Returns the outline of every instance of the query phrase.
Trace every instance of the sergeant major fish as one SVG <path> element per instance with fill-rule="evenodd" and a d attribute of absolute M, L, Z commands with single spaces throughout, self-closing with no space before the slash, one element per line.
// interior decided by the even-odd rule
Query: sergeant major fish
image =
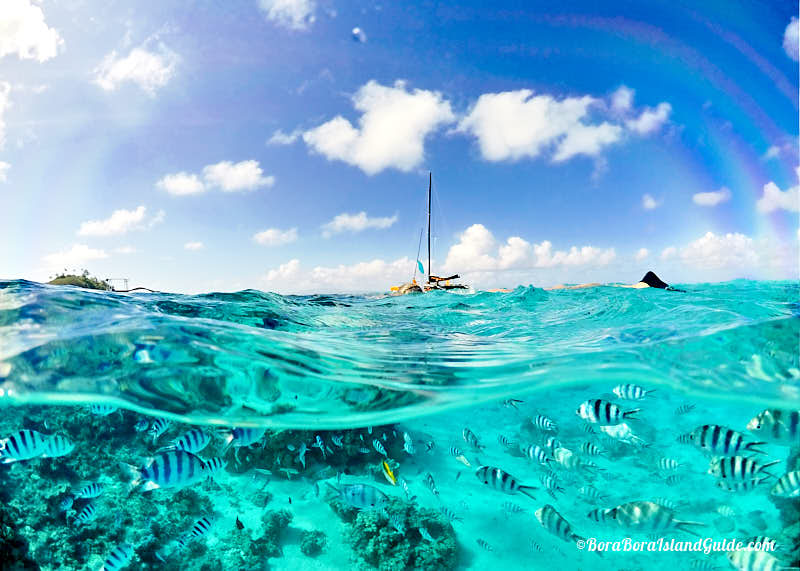
<path fill-rule="evenodd" d="M 574 543 L 578 540 L 583 538 L 574 533 L 570 524 L 552 505 L 547 504 L 536 510 L 535 515 L 540 524 L 550 533 L 568 542 Z"/>
<path fill-rule="evenodd" d="M 64 436 L 56 434 L 46 439 L 43 447 L 41 456 L 47 458 L 61 457 L 69 454 L 75 449 L 75 444 Z"/>
<path fill-rule="evenodd" d="M 496 490 L 509 494 L 522 493 L 532 498 L 535 498 L 534 493 L 535 487 L 521 484 L 518 480 L 508 473 L 499 468 L 488 466 L 481 466 L 476 471 L 476 477 L 484 484 Z"/>
<path fill-rule="evenodd" d="M 0 441 L 0 463 L 6 464 L 18 461 L 31 459 L 41 456 L 44 452 L 48 436 L 33 430 L 23 429 Z"/>
<path fill-rule="evenodd" d="M 178 540 L 178 548 L 181 549 L 189 542 L 206 534 L 210 531 L 214 524 L 214 520 L 208 516 L 204 516 L 194 523 L 191 529 L 180 537 Z"/>
<path fill-rule="evenodd" d="M 748 423 L 747 428 L 752 432 L 760 437 L 775 443 L 788 446 L 795 446 L 800 445 L 800 411 L 794 410 L 767 409 L 758 414 Z"/>
<path fill-rule="evenodd" d="M 195 454 L 203 450 L 209 444 L 211 437 L 209 433 L 199 428 L 195 428 L 188 431 L 181 436 L 173 440 L 172 445 L 164 449 L 174 449 L 181 450 Z"/>
<path fill-rule="evenodd" d="M 589 399 L 581 404 L 575 413 L 586 421 L 603 426 L 616 425 L 623 423 L 625 419 L 632 418 L 640 409 L 624 411 L 616 404 L 600 399 Z"/>
<path fill-rule="evenodd" d="M 195 483 L 208 477 L 210 473 L 205 461 L 192 453 L 178 450 L 174 450 L 155 455 L 146 466 L 139 468 L 128 464 L 120 463 L 121 466 L 131 478 L 130 486 L 132 490 L 145 482 L 140 489 L 144 492 L 159 488 L 181 488 Z"/>
<path fill-rule="evenodd" d="M 719 425 L 702 425 L 689 432 L 678 437 L 678 442 L 693 445 L 701 449 L 718 455 L 733 456 L 742 452 L 765 453 L 756 447 L 766 444 L 762 442 L 746 442 L 745 436 L 735 430 Z"/>
<path fill-rule="evenodd" d="M 73 521 L 74 526 L 85 524 L 91 521 L 96 517 L 97 509 L 93 503 L 88 503 L 77 515 Z"/>
<path fill-rule="evenodd" d="M 86 484 L 73 494 L 74 498 L 79 499 L 87 499 L 99 497 L 103 493 L 105 486 L 98 482 L 91 482 L 93 483 Z"/>
<path fill-rule="evenodd" d="M 471 446 L 476 449 L 482 449 L 483 447 L 480 443 L 476 435 L 468 428 L 464 428 L 462 432 L 462 436 L 465 442 Z"/>
<path fill-rule="evenodd" d="M 627 383 L 618 385 L 612 391 L 618 398 L 626 400 L 642 400 L 656 390 L 652 389 L 647 389 L 635 384 Z"/>
<path fill-rule="evenodd" d="M 694 535 L 699 535 L 691 526 L 706 526 L 703 522 L 684 521 L 676 520 L 672 510 L 650 501 L 634 501 L 616 507 L 616 514 L 615 518 L 621 526 L 641 531 L 662 531 L 679 529 Z"/>
<path fill-rule="evenodd" d="M 709 465 L 708 473 L 726 480 L 735 481 L 755 481 L 762 480 L 773 475 L 764 470 L 770 466 L 779 463 L 780 459 L 763 464 L 759 464 L 749 458 L 740 456 L 734 456 L 732 457 L 713 457 Z"/>
<path fill-rule="evenodd" d="M 780 477 L 769 493 L 775 497 L 795 498 L 800 497 L 800 471 L 791 471 Z"/>
<path fill-rule="evenodd" d="M 157 418 L 152 424 L 147 434 L 151 434 L 153 438 L 153 443 L 171 426 L 172 422 L 171 420 L 164 418 Z"/>
<path fill-rule="evenodd" d="M 388 496 L 374 486 L 359 483 L 355 484 L 343 485 L 338 489 L 329 484 L 338 493 L 341 500 L 349 506 L 359 510 L 375 510 L 380 511 L 386 508 L 388 501 Z"/>
<path fill-rule="evenodd" d="M 384 446 L 383 445 L 379 439 L 374 439 L 373 442 L 373 446 L 376 451 L 380 454 L 385 457 L 388 457 L 387 453 Z"/>
<path fill-rule="evenodd" d="M 127 566 L 133 557 L 134 553 L 134 548 L 132 544 L 128 543 L 122 543 L 115 547 L 109 554 L 105 560 L 101 571 L 119 571 Z"/>
<path fill-rule="evenodd" d="M 439 497 L 439 492 L 437 488 L 432 474 L 427 472 L 425 479 L 425 483 L 428 488 L 435 496 Z"/>

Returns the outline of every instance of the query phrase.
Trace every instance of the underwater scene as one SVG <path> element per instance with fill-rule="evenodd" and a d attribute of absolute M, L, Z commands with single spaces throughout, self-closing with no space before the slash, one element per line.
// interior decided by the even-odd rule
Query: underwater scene
<path fill-rule="evenodd" d="M 797 567 L 800 555 L 800 283 L 743 281 L 680 285 L 681 291 L 605 287 L 556 291 L 521 286 L 508 293 L 441 292 L 395 297 L 380 295 L 284 296 L 252 290 L 198 295 L 102 292 L 17 280 L 0 283 L 0 568 L 56 570 L 404 569 L 723 570 L 763 571 Z"/>

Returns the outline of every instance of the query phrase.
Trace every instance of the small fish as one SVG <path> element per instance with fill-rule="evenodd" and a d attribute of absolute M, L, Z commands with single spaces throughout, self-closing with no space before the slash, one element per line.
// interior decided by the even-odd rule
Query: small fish
<path fill-rule="evenodd" d="M 344 485 L 338 489 L 334 488 L 339 494 L 340 499 L 349 506 L 359 510 L 374 510 L 378 511 L 385 510 L 388 503 L 388 496 L 375 487 L 367 484 L 352 484 Z"/>
<path fill-rule="evenodd" d="M 370 454 L 371 452 L 372 451 L 368 448 L 364 447 L 360 447 L 359 449 L 358 447 L 358 452 L 362 454 Z"/>
<path fill-rule="evenodd" d="M 178 450 L 174 450 L 155 455 L 146 466 L 139 468 L 125 463 L 119 464 L 130 478 L 130 486 L 131 490 L 143 484 L 139 490 L 145 492 L 159 488 L 181 488 L 207 478 L 210 474 L 205 461 L 191 453 Z"/>
<path fill-rule="evenodd" d="M 374 439 L 373 442 L 373 446 L 374 448 L 377 452 L 385 457 L 388 457 L 387 453 L 384 446 L 383 445 L 379 439 Z"/>
<path fill-rule="evenodd" d="M 685 476 L 678 474 L 672 474 L 667 476 L 665 480 L 668 485 L 673 486 L 681 484 L 685 480 Z"/>
<path fill-rule="evenodd" d="M 553 506 L 548 504 L 536 510 L 535 515 L 540 524 L 550 533 L 560 538 L 565 541 L 573 543 L 582 538 L 574 533 L 570 524 Z"/>
<path fill-rule="evenodd" d="M 136 432 L 143 432 L 149 429 L 149 422 L 146 418 L 141 418 L 134 424 L 134 428 Z"/>
<path fill-rule="evenodd" d="M 544 415 L 540 414 L 532 418 L 531 422 L 533 426 L 542 431 L 547 432 L 557 432 L 558 428 L 555 422 L 550 418 Z"/>
<path fill-rule="evenodd" d="M 440 506 L 439 510 L 446 519 L 451 522 L 458 521 L 462 521 L 462 518 L 458 516 L 451 510 L 444 506 Z"/>
<path fill-rule="evenodd" d="M 107 416 L 117 411 L 118 407 L 112 405 L 94 404 L 89 407 L 91 413 L 98 416 Z"/>
<path fill-rule="evenodd" d="M 128 543 L 122 543 L 117 546 L 110 552 L 105 561 L 101 571 L 119 571 L 128 565 L 133 557 L 134 553 L 134 548 L 132 544 Z"/>
<path fill-rule="evenodd" d="M 594 444 L 590 442 L 585 442 L 581 444 L 580 449 L 581 452 L 587 455 L 594 456 L 599 456 L 604 454 L 604 451 Z"/>
<path fill-rule="evenodd" d="M 477 449 L 481 449 L 484 447 L 480 444 L 476 435 L 468 428 L 464 428 L 462 432 L 462 436 L 464 441 L 472 447 Z"/>
<path fill-rule="evenodd" d="M 515 446 L 515 443 L 505 436 L 501 434 L 499 435 L 498 436 L 498 443 L 502 446 L 506 447 L 507 448 L 511 448 Z"/>
<path fill-rule="evenodd" d="M 517 504 L 507 501 L 502 503 L 502 507 L 505 512 L 510 513 L 524 513 L 526 510 Z"/>
<path fill-rule="evenodd" d="M 471 465 L 463 453 L 459 448 L 455 446 L 451 446 L 449 450 L 449 454 L 465 465 L 469 467 Z"/>
<path fill-rule="evenodd" d="M 658 460 L 657 465 L 658 469 L 662 471 L 673 471 L 678 469 L 681 465 L 681 463 L 674 459 L 666 457 L 663 457 Z"/>
<path fill-rule="evenodd" d="M 431 535 L 428 530 L 424 527 L 419 527 L 418 531 L 423 539 L 429 542 L 435 542 L 435 540 Z"/>
<path fill-rule="evenodd" d="M 172 443 L 171 448 L 193 453 L 197 453 L 203 450 L 209 443 L 211 439 L 211 435 L 203 429 L 197 428 L 188 431 L 181 436 L 173 440 Z"/>
<path fill-rule="evenodd" d="M 406 453 L 410 455 L 414 455 L 416 451 L 412 440 L 405 440 L 404 445 L 403 447 Z"/>
<path fill-rule="evenodd" d="M 591 501 L 596 502 L 601 501 L 607 497 L 606 495 L 601 493 L 597 488 L 587 485 L 588 486 L 583 486 L 578 489 L 578 493 Z"/>
<path fill-rule="evenodd" d="M 548 436 L 545 440 L 543 444 L 544 448 L 550 450 L 551 454 L 555 449 L 561 448 L 562 446 L 561 442 L 553 436 Z"/>
<path fill-rule="evenodd" d="M 240 520 L 237 515 L 235 523 L 237 529 L 240 530 L 244 529 L 245 526 L 244 525 Z M 290 502 L 288 503 L 291 503 L 291 499 L 290 497 Z"/>
<path fill-rule="evenodd" d="M 503 407 L 518 409 L 518 404 L 520 404 L 524 402 L 525 401 L 518 399 L 510 398 L 503 401 Z"/>
<path fill-rule="evenodd" d="M 382 434 L 382 439 L 384 442 L 387 441 L 387 437 L 385 432 L 383 433 Z"/>
<path fill-rule="evenodd" d="M 589 512 L 587 515 L 588 518 L 596 522 L 600 522 L 601 523 L 614 520 L 616 516 L 616 508 L 609 508 L 607 509 L 599 508 Z"/>
<path fill-rule="evenodd" d="M 301 443 L 301 444 L 298 450 L 297 461 L 301 463 L 305 470 L 306 464 L 305 456 L 308 450 L 308 449 L 305 443 Z"/>
<path fill-rule="evenodd" d="M 331 437 L 331 440 L 334 445 L 339 448 L 343 448 L 342 439 L 342 435 L 335 435 Z"/>
<path fill-rule="evenodd" d="M 97 509 L 93 503 L 88 503 L 75 518 L 73 521 L 74 526 L 86 524 L 94 519 L 97 513 Z"/>
<path fill-rule="evenodd" d="M 552 473 L 550 473 L 540 475 L 540 480 L 543 486 L 554 499 L 556 499 L 556 492 L 564 493 L 566 491 L 559 485 L 558 480 Z"/>
<path fill-rule="evenodd" d="M 368 426 L 367 429 L 369 435 L 372 435 L 373 431 L 373 427 L 372 426 Z"/>
<path fill-rule="evenodd" d="M 730 492 L 737 492 L 750 491 L 758 487 L 763 480 L 763 478 L 740 481 L 733 481 L 725 479 L 719 479 L 716 484 L 720 489 Z"/>
<path fill-rule="evenodd" d="M 86 499 L 94 498 L 98 497 L 104 492 L 105 486 L 98 482 L 93 482 L 84 486 L 74 493 L 74 497 L 77 499 L 81 498 Z"/>
<path fill-rule="evenodd" d="M 654 389 L 645 389 L 638 385 L 628 383 L 617 385 L 612 391 L 618 398 L 626 400 L 642 400 L 651 393 L 654 392 Z"/>
<path fill-rule="evenodd" d="M 594 428 L 591 424 L 585 423 L 581 424 L 581 428 L 585 433 L 590 434 L 596 434 L 596 432 Z"/>
<path fill-rule="evenodd" d="M 496 490 L 509 494 L 522 493 L 534 499 L 533 491 L 537 488 L 532 486 L 522 485 L 518 480 L 508 473 L 499 468 L 488 466 L 480 466 L 476 472 L 476 477 L 484 484 Z"/>
<path fill-rule="evenodd" d="M 681 530 L 694 535 L 698 535 L 692 526 L 706 526 L 701 522 L 675 520 L 673 511 L 653 502 L 647 501 L 634 501 L 616 507 L 616 519 L 621 526 L 640 531 L 656 531 Z"/>
<path fill-rule="evenodd" d="M 178 540 L 178 549 L 182 549 L 191 541 L 207 534 L 212 528 L 214 523 L 214 519 L 208 516 L 204 516 L 194 523 L 194 524 L 190 530 L 182 535 Z"/>
<path fill-rule="evenodd" d="M 315 443 L 312 446 L 320 449 L 322 453 L 323 459 L 323 461 L 326 457 L 326 452 L 323 440 L 320 435 L 316 435 L 315 439 Z"/>
<path fill-rule="evenodd" d="M 399 514 L 393 514 L 388 520 L 390 525 L 400 534 L 405 534 L 406 530 L 403 520 Z"/>
<path fill-rule="evenodd" d="M 728 517 L 730 518 L 735 517 L 736 513 L 734 509 L 730 506 L 726 504 L 722 504 L 716 508 L 716 512 L 724 517 Z"/>
<path fill-rule="evenodd" d="M 780 459 L 763 464 L 759 464 L 749 458 L 741 456 L 735 456 L 731 457 L 713 457 L 709 465 L 708 473 L 717 477 L 732 481 L 762 480 L 773 475 L 764 471 L 770 466 L 779 463 Z M 758 474 L 762 474 L 761 478 Z"/>
<path fill-rule="evenodd" d="M 530 544 L 531 546 L 532 551 L 536 552 L 537 553 L 542 553 L 543 549 L 541 545 L 534 540 L 531 540 Z"/>
<path fill-rule="evenodd" d="M 214 477 L 214 475 L 222 471 L 227 465 L 227 461 L 220 457 L 212 457 L 205 462 L 205 468 L 207 472 L 210 477 Z"/>
<path fill-rule="evenodd" d="M 432 474 L 430 472 L 425 475 L 425 483 L 428 488 L 435 496 L 439 497 L 439 492 Z"/>
<path fill-rule="evenodd" d="M 399 481 L 409 503 L 413 502 L 416 498 L 416 496 L 412 495 L 409 488 L 408 484 L 405 479 L 401 477 Z"/>
<path fill-rule="evenodd" d="M 800 497 L 800 471 L 791 471 L 780 477 L 769 493 L 773 496 L 789 498 Z"/>
<path fill-rule="evenodd" d="M 796 410 L 766 409 L 751 419 L 747 426 L 747 429 L 762 438 L 775 443 L 788 446 L 796 446 L 800 445 L 800 411 Z"/>
<path fill-rule="evenodd" d="M 159 436 L 160 436 L 171 426 L 172 422 L 171 420 L 164 418 L 158 418 L 153 422 L 147 434 L 151 434 L 153 438 L 153 443 L 155 443 Z"/>
<path fill-rule="evenodd" d="M 719 455 L 728 456 L 734 456 L 742 452 L 765 453 L 757 448 L 766 442 L 747 442 L 744 435 L 732 429 L 718 425 L 704 425 L 678 437 L 678 442 L 693 445 L 700 449 Z"/>
<path fill-rule="evenodd" d="M 696 408 L 696 405 L 689 403 L 684 403 L 675 409 L 674 414 L 675 416 L 679 416 L 684 415 L 689 413 Z"/>
<path fill-rule="evenodd" d="M 381 464 L 383 474 L 388 481 L 393 485 L 397 486 L 397 479 L 395 475 L 387 461 L 383 461 Z"/>
<path fill-rule="evenodd" d="M 680 508 L 681 503 L 667 498 L 654 498 L 653 502 L 664 507 L 674 511 Z"/>
<path fill-rule="evenodd" d="M 62 499 L 59 503 L 59 511 L 69 511 L 72 506 L 74 502 L 73 496 L 69 495 Z"/>
<path fill-rule="evenodd" d="M 695 571 L 715 571 L 720 569 L 710 561 L 706 559 L 694 559 L 690 564 L 690 568 Z"/>
<path fill-rule="evenodd" d="M 26 460 L 41 456 L 44 452 L 47 440 L 51 437 L 32 430 L 24 429 L 15 433 L 4 439 L 0 439 L 0 463 L 6 464 L 18 461 Z"/>
<path fill-rule="evenodd" d="M 785 569 L 797 569 L 797 567 L 786 568 L 781 565 L 779 560 L 773 555 L 765 551 L 749 551 L 744 550 L 740 551 L 729 551 L 726 555 L 729 561 L 733 567 L 741 571 L 781 571 Z"/>
<path fill-rule="evenodd" d="M 46 439 L 42 452 L 42 457 L 48 458 L 61 457 L 69 454 L 75 449 L 75 444 L 65 437 L 57 434 Z"/>
<path fill-rule="evenodd" d="M 614 403 L 600 399 L 589 399 L 581 404 L 575 413 L 586 421 L 603 426 L 618 425 L 628 418 L 632 418 L 640 409 L 624 411 Z"/>
<path fill-rule="evenodd" d="M 633 431 L 627 423 L 621 423 L 621 424 L 610 426 L 601 426 L 599 427 L 601 431 L 613 439 L 623 443 L 635 446 L 640 448 L 646 446 L 644 440 L 633 432 Z"/>
<path fill-rule="evenodd" d="M 250 446 L 258 442 L 263 437 L 266 432 L 266 428 L 240 427 L 235 427 L 228 431 L 224 438 L 225 444 L 225 449 L 230 447 L 243 448 Z"/>
<path fill-rule="evenodd" d="M 476 540 L 477 544 L 483 549 L 490 552 L 493 551 L 493 547 L 490 545 L 484 540 L 480 538 Z"/>

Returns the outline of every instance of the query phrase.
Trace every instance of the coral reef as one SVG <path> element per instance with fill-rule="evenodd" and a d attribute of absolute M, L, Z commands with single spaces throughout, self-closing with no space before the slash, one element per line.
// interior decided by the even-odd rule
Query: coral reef
<path fill-rule="evenodd" d="M 264 529 L 264 533 L 262 537 L 258 539 L 259 548 L 268 556 L 274 557 L 282 555 L 282 550 L 281 545 L 285 531 L 294 516 L 290 511 L 283 509 L 281 510 L 271 510 L 266 512 L 262 518 Z"/>
<path fill-rule="evenodd" d="M 322 531 L 314 530 L 305 530 L 302 534 L 300 548 L 303 554 L 310 557 L 315 557 L 321 553 L 326 544 L 327 540 L 326 536 Z"/>

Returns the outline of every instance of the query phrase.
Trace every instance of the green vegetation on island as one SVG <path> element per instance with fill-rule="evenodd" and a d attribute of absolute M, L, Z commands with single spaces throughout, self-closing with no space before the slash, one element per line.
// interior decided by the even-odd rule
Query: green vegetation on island
<path fill-rule="evenodd" d="M 65 268 L 64 272 L 57 275 L 47 283 L 50 285 L 70 285 L 90 289 L 106 291 L 112 291 L 113 287 L 105 281 L 90 275 L 88 271 L 84 269 L 80 274 L 69 273 Z"/>

